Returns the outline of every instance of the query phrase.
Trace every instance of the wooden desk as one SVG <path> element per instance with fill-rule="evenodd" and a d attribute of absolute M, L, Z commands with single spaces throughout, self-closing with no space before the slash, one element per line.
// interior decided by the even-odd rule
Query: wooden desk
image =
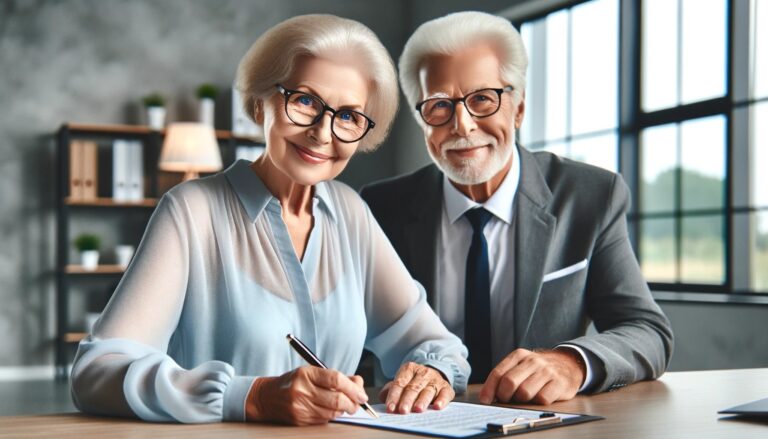
<path fill-rule="evenodd" d="M 580 396 L 570 401 L 553 404 L 546 410 L 584 413 L 605 416 L 605 420 L 533 433 L 521 437 L 539 439 L 562 438 L 636 438 L 640 439 L 659 438 L 719 438 L 736 439 L 768 437 L 768 420 L 758 421 L 737 420 L 716 414 L 718 410 L 762 398 L 768 397 L 768 368 L 735 370 L 667 373 L 659 381 L 638 383 L 617 391 L 593 396 Z M 133 420 L 101 418 L 78 414 L 0 417 L 0 437 L 52 437 L 57 439 L 101 437 L 122 438 L 255 438 L 291 438 L 302 439 L 319 438 L 338 439 L 342 437 L 389 438 L 424 437 L 338 424 L 310 427 L 293 427 L 232 423 L 194 425 L 154 424 Z M 471 391 L 460 400 L 473 401 L 479 388 L 473 385 Z"/>

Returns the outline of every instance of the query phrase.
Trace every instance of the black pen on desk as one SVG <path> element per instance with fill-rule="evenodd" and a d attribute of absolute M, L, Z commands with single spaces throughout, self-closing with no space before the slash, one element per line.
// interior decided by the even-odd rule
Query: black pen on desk
<path fill-rule="evenodd" d="M 311 365 L 325 369 L 329 369 L 324 364 L 306 345 L 290 333 L 286 335 L 286 339 L 294 350 L 306 361 Z M 367 402 L 365 403 L 360 403 L 360 405 L 367 413 L 376 418 L 379 418 L 378 414 L 373 409 Z"/>

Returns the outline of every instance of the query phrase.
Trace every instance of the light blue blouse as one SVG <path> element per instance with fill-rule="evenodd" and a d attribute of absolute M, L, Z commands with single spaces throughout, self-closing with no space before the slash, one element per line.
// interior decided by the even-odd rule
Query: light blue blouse
<path fill-rule="evenodd" d="M 208 422 L 245 419 L 245 400 L 253 380 L 259 376 L 276 376 L 306 364 L 289 346 L 284 335 L 294 333 L 329 366 L 351 376 L 356 369 L 364 347 L 378 356 L 385 374 L 392 378 L 403 361 L 413 361 L 439 369 L 459 393 L 465 390 L 468 373 L 467 352 L 461 341 L 447 330 L 427 304 L 423 288 L 411 277 L 357 192 L 337 181 L 316 184 L 313 199 L 314 222 L 303 260 L 298 260 L 282 217 L 280 205 L 246 161 L 239 161 L 220 174 L 179 185 L 164 195 L 150 221 L 139 248 L 91 335 L 80 343 L 72 371 L 72 396 L 78 408 L 89 413 L 134 416 L 151 421 Z"/>

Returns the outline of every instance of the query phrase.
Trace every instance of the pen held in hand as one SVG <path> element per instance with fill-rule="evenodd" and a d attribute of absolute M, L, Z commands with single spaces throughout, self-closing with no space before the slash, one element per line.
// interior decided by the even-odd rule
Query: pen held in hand
<path fill-rule="evenodd" d="M 313 366 L 319 367 L 324 369 L 328 369 L 324 364 L 306 345 L 290 333 L 286 335 L 286 339 L 294 350 L 308 363 Z M 373 409 L 368 403 L 361 403 L 360 406 L 369 414 L 375 418 L 379 418 L 378 414 Z"/>

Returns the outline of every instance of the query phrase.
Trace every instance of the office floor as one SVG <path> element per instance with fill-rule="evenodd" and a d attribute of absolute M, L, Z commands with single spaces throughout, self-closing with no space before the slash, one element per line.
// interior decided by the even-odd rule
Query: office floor
<path fill-rule="evenodd" d="M 0 381 L 0 416 L 31 414 L 64 413 L 76 411 L 70 397 L 68 381 L 40 380 L 42 381 Z"/>

